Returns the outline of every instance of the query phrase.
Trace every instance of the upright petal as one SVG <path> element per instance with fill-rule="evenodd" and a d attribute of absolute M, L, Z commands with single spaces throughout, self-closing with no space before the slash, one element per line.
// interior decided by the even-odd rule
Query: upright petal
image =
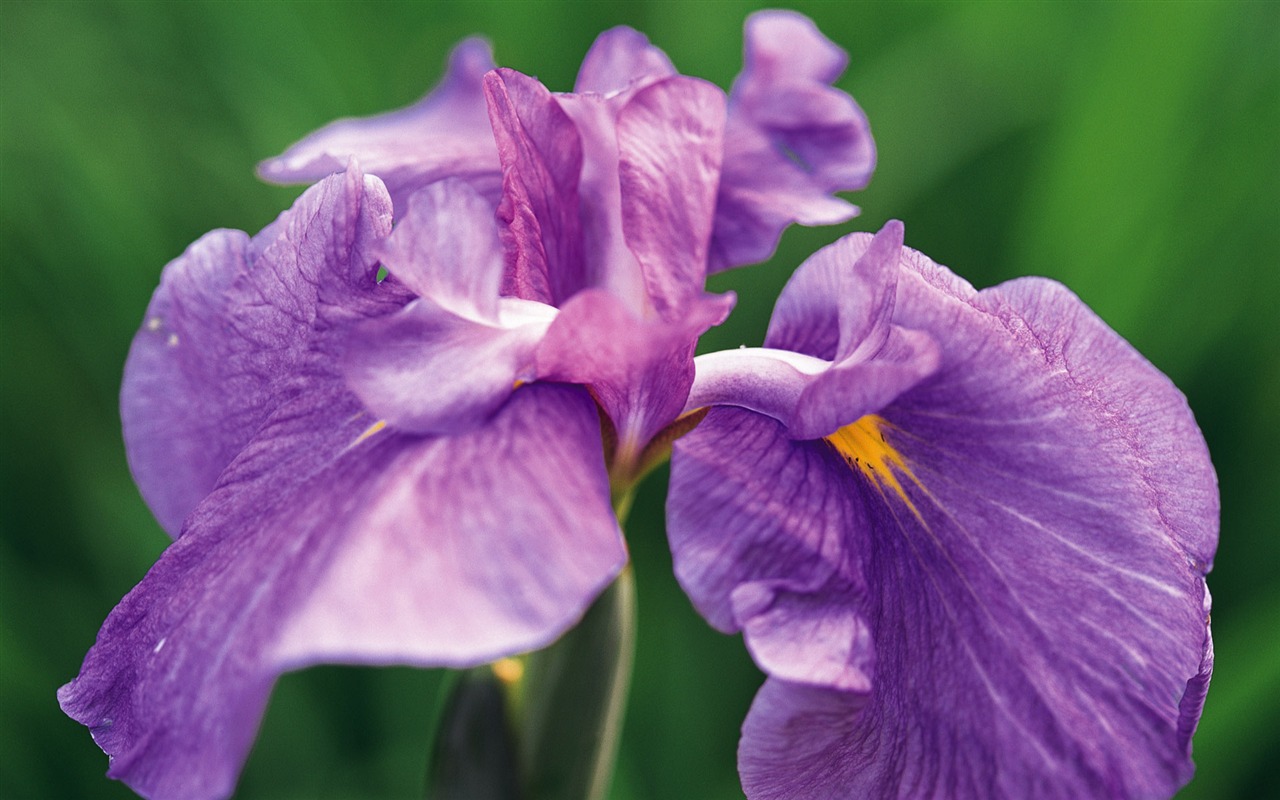
<path fill-rule="evenodd" d="M 500 168 L 481 84 L 483 75 L 495 68 L 489 43 L 474 37 L 461 42 L 451 54 L 446 76 L 439 85 L 418 102 L 404 109 L 363 118 L 338 120 L 316 131 L 287 149 L 283 154 L 259 164 L 259 174 L 267 180 L 280 183 L 302 183 L 318 180 L 333 172 L 341 171 L 352 157 L 358 159 L 366 170 L 384 179 L 399 212 L 408 196 L 417 189 L 442 178 L 453 177 L 467 180 L 488 197 L 496 198 L 500 184 Z"/>
<path fill-rule="evenodd" d="M 846 55 L 819 32 L 809 19 L 793 12 L 771 11 L 754 14 L 747 20 L 744 68 L 731 90 L 724 160 L 710 266 L 713 271 L 764 260 L 773 252 L 783 228 L 794 222 L 809 225 L 838 223 L 857 214 L 855 206 L 832 196 L 833 191 L 861 189 L 869 181 L 875 160 L 874 147 L 865 116 L 852 98 L 830 85 L 845 68 Z"/>
<path fill-rule="evenodd" d="M 213 487 L 220 473 L 280 403 L 298 389 L 292 380 L 310 345 L 339 322 L 389 312 L 408 298 L 392 286 L 376 287 L 372 242 L 390 230 L 390 202 L 380 182 L 353 169 L 310 188 L 291 209 L 251 241 L 241 232 L 216 231 L 201 239 L 167 267 L 130 352 L 120 397 L 129 463 L 143 495 L 166 531 L 176 536 L 184 518 Z"/>
<path fill-rule="evenodd" d="M 628 88 L 637 82 L 659 79 L 675 75 L 676 71 L 667 56 L 641 33 L 627 26 L 619 26 L 604 32 L 598 36 L 584 58 L 575 83 L 574 91 L 580 93 L 594 93 L 606 95 Z"/>
<path fill-rule="evenodd" d="M 704 284 L 723 142 L 724 97 L 718 88 L 695 79 L 674 76 L 637 91 L 619 113 L 617 123 L 622 224 L 627 245 L 635 255 L 643 271 L 649 300 L 660 314 L 680 314 L 686 300 L 700 293 Z"/>
<path fill-rule="evenodd" d="M 771 421 L 740 411 L 713 412 L 674 448 L 668 518 L 678 575 L 700 609 L 719 627 L 742 627 L 749 648 L 770 675 L 745 724 L 739 763 L 748 797 L 1168 797 L 1190 777 L 1189 742 L 1212 664 L 1204 580 L 1217 536 L 1217 492 L 1206 448 L 1180 392 L 1067 291 L 1048 281 L 1024 279 L 980 293 L 916 253 L 906 253 L 898 274 L 893 324 L 928 335 L 939 344 L 937 371 L 900 393 L 841 440 L 794 441 Z M 739 618 L 762 584 L 790 591 L 780 610 L 798 626 L 820 632 L 827 646 L 783 649 L 784 627 Z M 863 675 L 868 651 L 874 658 L 869 688 L 858 688 L 840 663 Z M 835 564 L 848 569 L 849 578 L 823 581 Z M 834 346 L 838 334 L 807 338 Z"/>
<path fill-rule="evenodd" d="M 558 305 L 584 284 L 579 214 L 578 183 L 583 161 L 582 141 L 573 123 L 546 89 L 534 79 L 505 68 L 485 77 L 484 86 L 503 170 L 503 194 L 498 213 L 510 259 L 504 294 Z"/>
<path fill-rule="evenodd" d="M 58 693 L 65 711 L 89 727 L 112 760 L 111 773 L 147 797 L 196 799 L 228 797 L 255 734 L 273 681 L 285 670 L 323 661 L 464 666 L 546 644 L 570 626 L 626 558 L 609 504 L 596 412 L 585 392 L 567 387 L 531 386 L 518 392 L 490 426 L 467 436 L 433 439 L 370 431 L 353 398 L 339 390 L 297 396 L 278 412 L 225 475 L 218 489 L 193 514 L 186 533 L 110 616 L 77 679 Z"/>

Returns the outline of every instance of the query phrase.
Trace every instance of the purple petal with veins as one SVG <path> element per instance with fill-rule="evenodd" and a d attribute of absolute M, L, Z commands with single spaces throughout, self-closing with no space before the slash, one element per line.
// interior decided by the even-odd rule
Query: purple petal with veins
<path fill-rule="evenodd" d="M 599 35 L 584 58 L 574 85 L 574 93 L 590 93 L 608 95 L 627 89 L 637 82 L 650 81 L 672 76 L 677 73 L 667 56 L 641 33 L 625 26 L 618 26 Z"/>
<path fill-rule="evenodd" d="M 597 413 L 587 393 L 574 387 L 535 385 L 518 391 L 486 427 L 464 435 L 440 438 L 408 436 L 375 427 L 340 383 L 318 384 L 281 405 L 225 472 L 222 481 L 191 515 L 185 532 L 108 618 L 78 677 L 58 692 L 63 710 L 91 729 L 99 745 L 112 757 L 110 775 L 155 799 L 208 800 L 230 796 L 274 684 L 283 672 L 319 662 L 468 666 L 548 644 L 578 619 L 594 596 L 615 576 L 627 557 L 609 502 Z"/>
<path fill-rule="evenodd" d="M 500 189 L 500 167 L 481 84 L 482 77 L 494 67 L 491 46 L 483 39 L 473 38 L 461 42 L 450 55 L 447 73 L 439 85 L 417 103 L 406 108 L 368 117 L 338 120 L 310 134 L 280 155 L 259 164 L 259 175 L 275 183 L 300 183 L 318 180 L 334 172 L 342 171 L 353 157 L 370 173 L 378 175 L 386 183 L 398 214 L 413 191 L 447 176 L 466 180 L 484 195 L 495 199 Z"/>
<path fill-rule="evenodd" d="M 820 225 L 842 222 L 857 214 L 858 208 L 834 196 L 832 192 L 862 189 L 868 183 L 875 164 L 875 150 L 865 115 L 850 96 L 830 85 L 840 76 L 847 61 L 845 53 L 822 35 L 808 18 L 791 11 L 766 11 L 751 15 L 746 24 L 744 66 L 730 93 L 720 192 L 709 269 L 716 271 L 765 260 L 773 253 L 783 229 L 792 223 Z"/>
<path fill-rule="evenodd" d="M 769 677 L 747 717 L 738 757 L 749 799 L 846 797 L 1169 797 L 1191 777 L 1190 743 L 1213 665 L 1205 580 L 1217 541 L 1218 499 L 1212 464 L 1185 400 L 1173 385 L 1059 284 L 1023 279 L 980 292 L 912 250 L 887 264 L 876 254 L 884 234 L 851 236 L 803 264 L 784 291 L 765 347 L 738 357 L 745 372 L 753 359 L 771 366 L 731 382 L 733 353 L 700 357 L 691 405 L 701 397 L 716 407 L 674 447 L 667 517 L 677 575 L 700 611 L 721 631 L 742 631 L 747 647 Z M 888 306 L 889 337 L 865 351 L 849 332 L 869 332 Z M 916 365 L 904 377 L 843 371 L 885 362 Z M 812 410 L 828 422 L 805 431 L 805 393 L 822 392 Z"/>
<path fill-rule="evenodd" d="M 202 238 L 166 268 L 130 352 L 121 392 L 121 411 L 130 466 L 142 494 L 164 528 L 176 537 L 186 516 L 215 485 L 219 475 L 279 404 L 300 390 L 295 375 L 301 368 L 318 369 L 308 354 L 316 341 L 333 343 L 336 328 L 359 320 L 392 312 L 411 298 L 392 283 L 378 287 L 372 247 L 390 228 L 391 204 L 380 181 L 353 169 L 313 186 L 278 220 L 252 240 L 240 231 L 215 231 Z"/>

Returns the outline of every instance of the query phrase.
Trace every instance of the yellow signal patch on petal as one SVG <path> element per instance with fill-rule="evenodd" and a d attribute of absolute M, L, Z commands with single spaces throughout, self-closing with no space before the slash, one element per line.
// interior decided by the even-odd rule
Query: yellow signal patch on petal
<path fill-rule="evenodd" d="M 850 466 L 856 469 L 864 476 L 884 495 L 886 488 L 896 494 L 923 524 L 923 519 L 906 492 L 899 477 L 903 476 L 919 487 L 923 488 L 900 453 L 887 441 L 885 430 L 894 427 L 879 415 L 867 415 L 839 429 L 825 438 L 840 454 Z"/>
<path fill-rule="evenodd" d="M 351 445 L 352 448 L 384 429 L 387 424 L 385 420 L 378 420 L 367 428 Z"/>

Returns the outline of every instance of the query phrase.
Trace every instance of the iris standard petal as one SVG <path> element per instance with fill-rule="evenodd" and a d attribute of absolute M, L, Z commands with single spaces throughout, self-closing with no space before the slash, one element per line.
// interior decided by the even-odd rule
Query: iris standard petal
<path fill-rule="evenodd" d="M 350 158 L 356 158 L 366 170 L 384 179 L 399 212 L 412 191 L 447 176 L 467 180 L 485 195 L 496 199 L 500 185 L 500 168 L 480 80 L 494 67 L 491 46 L 483 39 L 473 38 L 462 41 L 450 55 L 447 73 L 441 83 L 417 103 L 404 109 L 363 118 L 337 120 L 319 129 L 287 149 L 283 154 L 260 163 L 258 172 L 264 179 L 279 183 L 300 183 L 314 181 L 345 168 Z"/>
<path fill-rule="evenodd" d="M 163 527 L 176 537 L 184 518 L 213 487 L 220 473 L 279 404 L 298 388 L 290 381 L 312 345 L 338 323 L 389 312 L 409 298 L 390 285 L 377 292 L 372 244 L 390 230 L 391 204 L 381 183 L 354 168 L 312 187 L 280 218 L 251 241 L 241 232 L 216 231 L 201 239 L 167 267 L 131 349 L 121 392 L 121 411 L 130 466 L 143 495 Z"/>
<path fill-rule="evenodd" d="M 507 251 L 513 262 L 509 266 L 502 294 L 558 305 L 584 284 L 581 224 L 579 217 L 578 183 L 583 163 L 582 141 L 575 126 L 546 88 L 534 79 L 509 69 L 500 69 L 485 77 L 484 88 L 501 160 L 503 176 L 502 200 L 498 212 Z"/>
<path fill-rule="evenodd" d="M 874 146 L 865 116 L 850 96 L 830 86 L 843 70 L 847 57 L 804 16 L 789 11 L 771 11 L 754 14 L 747 20 L 744 68 L 730 92 L 724 161 L 710 267 L 714 271 L 765 260 L 774 251 L 783 228 L 794 222 L 810 225 L 839 223 L 856 215 L 858 208 L 831 195 L 834 191 L 861 189 L 869 181 L 875 162 Z"/>
<path fill-rule="evenodd" d="M 663 51 L 652 45 L 644 34 L 625 26 L 620 26 L 599 34 L 584 58 L 575 83 L 574 91 L 580 93 L 594 93 L 606 95 L 625 89 L 637 82 L 668 77 L 676 74 L 676 70 Z"/>
<path fill-rule="evenodd" d="M 931 336 L 939 344 L 939 369 L 839 436 L 795 442 L 773 422 L 740 410 L 718 410 L 674 446 L 669 516 L 677 573 L 700 609 L 719 627 L 744 627 L 753 653 L 771 675 L 745 724 L 739 762 L 748 797 L 1168 797 L 1190 777 L 1189 743 L 1212 663 L 1204 579 L 1217 537 L 1217 488 L 1204 443 L 1180 392 L 1071 294 L 1050 281 L 1024 280 L 980 292 L 909 250 L 898 274 L 893 323 Z M 842 635 L 829 639 L 829 650 L 792 650 L 805 663 L 774 666 L 747 626 L 726 615 L 740 586 L 822 580 L 839 565 L 849 570 L 845 581 L 866 591 L 821 591 L 813 601 L 831 604 L 833 619 L 858 619 L 868 626 L 875 662 L 869 691 L 837 691 L 838 682 L 815 680 L 836 659 L 863 652 Z M 834 345 L 837 334 L 804 337 Z"/>
<path fill-rule="evenodd" d="M 58 693 L 65 712 L 91 728 L 97 741 L 112 757 L 111 773 L 148 798 L 226 798 L 247 753 L 274 682 L 282 671 L 326 661 L 464 666 L 547 644 L 573 623 L 626 559 L 611 509 L 595 406 L 581 389 L 537 384 L 518 391 L 488 426 L 470 435 L 439 439 L 404 436 L 373 426 L 352 397 L 339 389 L 299 394 L 279 411 L 226 473 L 219 487 L 192 515 L 187 532 L 111 614 L 76 679 Z"/>
<path fill-rule="evenodd" d="M 703 291 L 723 142 L 724 99 L 720 89 L 694 78 L 672 77 L 635 91 L 617 116 L 617 132 L 621 202 L 621 223 L 626 243 L 642 268 L 649 301 L 659 314 L 680 315 L 686 302 Z"/>

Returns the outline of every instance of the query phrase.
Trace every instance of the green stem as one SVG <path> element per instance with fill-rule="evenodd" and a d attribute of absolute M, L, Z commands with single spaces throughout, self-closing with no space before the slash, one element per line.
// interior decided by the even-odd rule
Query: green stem
<path fill-rule="evenodd" d="M 526 800 L 602 800 L 607 795 L 616 760 L 635 647 L 635 594 L 633 574 L 629 566 L 590 608 L 581 622 L 552 646 L 527 656 L 520 690 L 522 701 L 516 720 L 520 767 Z"/>

